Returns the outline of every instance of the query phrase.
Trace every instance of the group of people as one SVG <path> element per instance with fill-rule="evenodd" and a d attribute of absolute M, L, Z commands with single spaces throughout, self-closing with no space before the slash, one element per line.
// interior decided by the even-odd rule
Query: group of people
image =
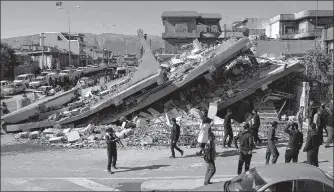
<path fill-rule="evenodd" d="M 258 135 L 260 124 L 260 118 L 256 109 L 252 113 L 252 118 L 244 123 L 243 128 L 235 137 L 233 137 L 232 122 L 232 110 L 228 109 L 224 124 L 223 148 L 231 147 L 232 141 L 234 141 L 235 148 L 238 149 L 239 157 L 237 173 L 241 174 L 243 166 L 246 172 L 250 167 L 252 156 L 252 151 L 257 148 L 255 145 L 261 144 L 261 140 Z M 211 184 L 210 180 L 214 175 L 216 171 L 215 160 L 216 155 L 215 136 L 211 128 L 211 124 L 212 120 L 208 117 L 204 117 L 200 125 L 200 130 L 198 138 L 200 149 L 201 150 L 195 154 L 202 156 L 207 165 L 207 169 L 205 175 L 204 185 Z M 313 115 L 313 117 L 310 122 L 310 126 L 303 152 L 307 152 L 307 163 L 318 167 L 318 154 L 320 145 L 323 143 L 323 130 L 325 125 L 326 117 L 324 114 L 325 108 L 323 104 Z M 291 121 L 283 131 L 289 135 L 289 140 L 285 154 L 285 163 L 298 162 L 298 156 L 303 144 L 303 134 L 298 128 L 298 123 Z M 279 122 L 273 121 L 270 128 L 268 130 L 267 148 L 265 158 L 267 162 L 264 164 L 269 164 L 271 156 L 272 156 L 271 164 L 275 164 L 280 154 L 279 153 L 276 146 L 276 142 L 278 139 L 276 136 L 276 130 Z M 116 168 L 117 153 L 116 142 L 123 146 L 124 145 L 120 142 L 120 138 L 116 136 L 114 131 L 109 131 L 105 138 L 108 145 L 108 164 L 107 168 L 109 173 L 114 173 L 110 171 L 111 163 L 115 170 Z M 172 126 L 170 140 L 171 155 L 170 158 L 175 158 L 175 149 L 180 153 L 181 157 L 184 155 L 184 151 L 177 146 L 180 135 L 180 127 L 177 123 L 175 118 L 171 119 Z M 333 138 L 331 135 L 329 135 L 329 140 Z M 325 147 L 329 145 L 327 140 Z M 334 133 L 332 130 L 330 134 Z M 230 139 L 226 142 L 228 137 Z M 240 148 L 238 145 L 239 141 Z"/>

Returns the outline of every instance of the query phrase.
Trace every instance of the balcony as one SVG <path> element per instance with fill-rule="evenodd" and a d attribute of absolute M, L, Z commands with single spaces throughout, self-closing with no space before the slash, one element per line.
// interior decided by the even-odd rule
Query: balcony
<path fill-rule="evenodd" d="M 317 37 L 322 36 L 322 29 L 316 29 L 312 31 L 300 30 L 296 30 L 295 33 L 291 34 L 287 34 L 281 35 L 278 37 L 281 39 L 299 39 L 309 37 Z"/>
<path fill-rule="evenodd" d="M 165 32 L 167 33 L 162 33 L 162 37 L 163 39 L 168 38 L 198 38 L 200 37 L 200 33 L 196 32 L 192 33 L 184 32 Z"/>

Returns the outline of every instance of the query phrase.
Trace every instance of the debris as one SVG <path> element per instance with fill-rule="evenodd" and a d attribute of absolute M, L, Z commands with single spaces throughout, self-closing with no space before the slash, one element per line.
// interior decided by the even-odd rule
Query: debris
<path fill-rule="evenodd" d="M 52 143 L 61 143 L 64 139 L 64 137 L 53 137 L 49 139 L 49 142 Z"/>
<path fill-rule="evenodd" d="M 34 131 L 29 134 L 29 139 L 34 140 L 32 139 L 36 139 L 40 136 L 40 132 L 38 131 Z"/>
<path fill-rule="evenodd" d="M 216 116 L 218 109 L 217 103 L 215 101 L 214 103 L 210 103 L 209 106 L 209 108 L 207 117 L 211 119 L 214 119 Z"/>
<path fill-rule="evenodd" d="M 80 138 L 79 132 L 77 131 L 71 131 L 73 132 L 69 132 L 65 134 L 67 138 L 67 141 L 71 143 L 74 142 L 78 141 Z"/>
<path fill-rule="evenodd" d="M 29 133 L 27 132 L 22 132 L 18 134 L 18 137 L 21 138 L 25 139 L 29 138 Z"/>

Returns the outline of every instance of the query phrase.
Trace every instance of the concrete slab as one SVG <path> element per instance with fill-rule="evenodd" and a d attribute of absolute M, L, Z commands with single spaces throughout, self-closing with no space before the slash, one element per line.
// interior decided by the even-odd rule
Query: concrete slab
<path fill-rule="evenodd" d="M 74 142 L 80 139 L 80 136 L 78 132 L 76 131 L 71 131 L 73 132 L 69 132 L 65 134 L 67 138 L 68 142 Z"/>

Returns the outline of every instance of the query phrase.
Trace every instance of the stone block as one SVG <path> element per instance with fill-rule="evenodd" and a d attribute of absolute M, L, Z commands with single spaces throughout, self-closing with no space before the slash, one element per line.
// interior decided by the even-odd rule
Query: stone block
<path fill-rule="evenodd" d="M 65 139 L 62 137 L 53 137 L 49 139 L 49 142 L 52 143 L 60 143 Z"/>
<path fill-rule="evenodd" d="M 29 137 L 29 133 L 27 132 L 22 132 L 18 134 L 19 136 L 19 138 L 24 138 L 25 139 Z"/>
<path fill-rule="evenodd" d="M 50 134 L 54 134 L 54 129 L 52 128 L 49 128 L 45 129 L 42 133 L 44 134 L 42 135 Z"/>
<path fill-rule="evenodd" d="M 29 134 L 29 139 L 36 139 L 40 136 L 40 132 L 38 131 L 34 131 Z"/>
<path fill-rule="evenodd" d="M 75 142 L 79 140 L 80 138 L 79 132 L 75 131 L 71 131 L 73 132 L 69 132 L 65 134 L 67 138 L 68 142 L 71 142 L 69 143 L 74 142 Z"/>

